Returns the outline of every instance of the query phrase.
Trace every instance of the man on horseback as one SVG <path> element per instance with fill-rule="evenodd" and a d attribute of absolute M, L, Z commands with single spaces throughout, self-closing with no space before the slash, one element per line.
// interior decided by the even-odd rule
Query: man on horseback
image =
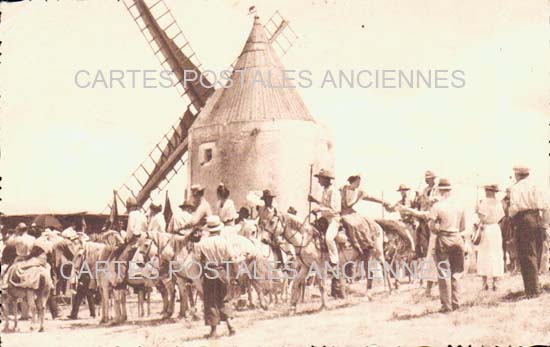
<path fill-rule="evenodd" d="M 141 212 L 140 207 L 134 197 L 129 197 L 126 202 L 126 207 L 128 211 L 128 219 L 126 231 L 126 243 L 130 244 L 136 241 L 141 235 L 141 234 L 147 230 L 147 218 L 143 212 Z"/>
<path fill-rule="evenodd" d="M 187 200 L 180 205 L 179 206 L 179 210 L 175 212 L 168 224 L 167 231 L 169 233 L 186 234 L 185 230 L 187 225 L 191 222 L 192 218 L 192 213 L 194 209 L 193 201 Z"/>
<path fill-rule="evenodd" d="M 273 205 L 273 201 L 276 196 L 270 189 L 266 189 L 262 192 L 262 196 L 260 199 L 264 201 L 264 205 L 259 207 L 258 214 L 258 223 L 261 229 L 265 229 L 268 223 L 272 220 L 273 216 L 277 215 L 277 208 Z"/>
<path fill-rule="evenodd" d="M 212 214 L 212 210 L 211 206 L 208 201 L 204 198 L 204 194 L 205 188 L 198 184 L 196 184 L 191 187 L 191 192 L 193 204 L 196 207 L 192 215 L 191 221 L 188 223 L 187 228 L 195 228 L 204 226 L 206 223 L 206 219 Z"/>
<path fill-rule="evenodd" d="M 339 225 L 338 217 L 339 215 L 337 194 L 332 185 L 332 181 L 334 180 L 334 175 L 329 170 L 321 169 L 318 174 L 314 175 L 318 180 L 319 183 L 323 188 L 322 196 L 320 200 L 317 199 L 311 195 L 308 196 L 308 201 L 313 202 L 319 206 L 312 210 L 315 213 L 326 219 L 328 223 L 328 227 L 326 229 L 325 240 L 328 250 L 330 262 L 332 266 L 338 265 L 338 251 L 335 239 L 338 233 Z"/>
<path fill-rule="evenodd" d="M 162 213 L 162 205 L 159 201 L 153 200 L 149 206 L 150 212 L 148 225 L 146 230 L 149 232 L 153 231 L 158 232 L 166 232 L 166 222 Z"/>
<path fill-rule="evenodd" d="M 262 196 L 260 199 L 264 201 L 264 205 L 259 207 L 258 212 L 258 225 L 261 230 L 266 230 L 273 219 L 273 217 L 278 215 L 278 211 L 273 202 L 276 196 L 270 189 L 266 189 L 262 191 Z M 270 245 L 278 261 L 277 268 L 281 268 L 284 267 L 284 262 L 283 251 L 280 246 L 281 240 L 272 235 L 272 239 L 268 240 L 262 240 Z"/>

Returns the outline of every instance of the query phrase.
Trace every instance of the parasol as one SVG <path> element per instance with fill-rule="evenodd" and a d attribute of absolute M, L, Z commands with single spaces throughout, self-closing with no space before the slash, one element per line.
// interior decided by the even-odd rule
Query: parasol
<path fill-rule="evenodd" d="M 54 229 L 60 231 L 63 229 L 63 228 L 59 220 L 52 215 L 39 215 L 34 219 L 33 223 L 37 225 L 38 227 L 43 228 L 47 228 Z"/>

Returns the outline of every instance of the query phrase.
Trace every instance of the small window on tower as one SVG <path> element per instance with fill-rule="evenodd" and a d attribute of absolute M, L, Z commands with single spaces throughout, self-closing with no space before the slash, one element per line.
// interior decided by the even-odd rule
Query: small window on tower
<path fill-rule="evenodd" d="M 204 153 L 203 164 L 207 163 L 211 161 L 213 156 L 213 153 L 211 148 L 207 148 L 209 149 L 205 149 Z"/>
<path fill-rule="evenodd" d="M 207 165 L 212 161 L 214 157 L 214 153 L 215 143 L 213 142 L 207 142 L 209 143 L 204 143 L 200 145 L 199 149 L 198 162 L 199 160 L 201 166 Z"/>

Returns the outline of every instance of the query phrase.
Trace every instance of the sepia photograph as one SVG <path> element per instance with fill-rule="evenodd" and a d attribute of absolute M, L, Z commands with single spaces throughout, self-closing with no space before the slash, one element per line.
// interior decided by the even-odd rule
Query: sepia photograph
<path fill-rule="evenodd" d="M 0 347 L 72 346 L 93 347 L 490 347 L 550 346 L 550 2 L 542 0 L 439 1 L 435 0 L 0 0 L 0 309 Z"/>

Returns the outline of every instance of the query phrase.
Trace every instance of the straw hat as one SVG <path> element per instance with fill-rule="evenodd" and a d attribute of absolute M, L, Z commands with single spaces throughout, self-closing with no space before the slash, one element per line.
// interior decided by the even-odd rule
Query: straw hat
<path fill-rule="evenodd" d="M 404 184 L 400 184 L 397 190 L 397 192 L 403 191 L 407 191 L 411 189 Z"/>
<path fill-rule="evenodd" d="M 489 184 L 484 186 L 484 189 L 489 191 L 498 192 L 500 191 L 499 188 L 498 184 Z"/>
<path fill-rule="evenodd" d="M 435 178 L 436 176 L 434 172 L 430 170 L 427 170 L 425 173 L 425 178 Z"/>
<path fill-rule="evenodd" d="M 530 170 L 530 168 L 524 165 L 518 165 L 513 167 L 513 171 L 518 174 L 529 174 Z"/>
<path fill-rule="evenodd" d="M 270 189 L 266 189 L 264 190 L 263 191 L 261 199 L 264 200 L 269 197 L 273 198 L 274 197 L 277 195 L 273 194 L 271 190 Z"/>
<path fill-rule="evenodd" d="M 214 215 L 212 215 L 208 217 L 207 216 L 206 225 L 207 228 L 210 233 L 216 233 L 221 231 L 223 227 L 223 226 L 219 217 L 220 216 Z"/>
<path fill-rule="evenodd" d="M 441 178 L 439 181 L 438 185 L 438 189 L 443 191 L 447 190 L 451 190 L 452 188 L 451 184 L 449 180 L 445 178 Z"/>
<path fill-rule="evenodd" d="M 316 177 L 324 177 L 330 179 L 334 179 L 334 175 L 330 170 L 321 168 L 318 173 L 313 176 Z"/>

